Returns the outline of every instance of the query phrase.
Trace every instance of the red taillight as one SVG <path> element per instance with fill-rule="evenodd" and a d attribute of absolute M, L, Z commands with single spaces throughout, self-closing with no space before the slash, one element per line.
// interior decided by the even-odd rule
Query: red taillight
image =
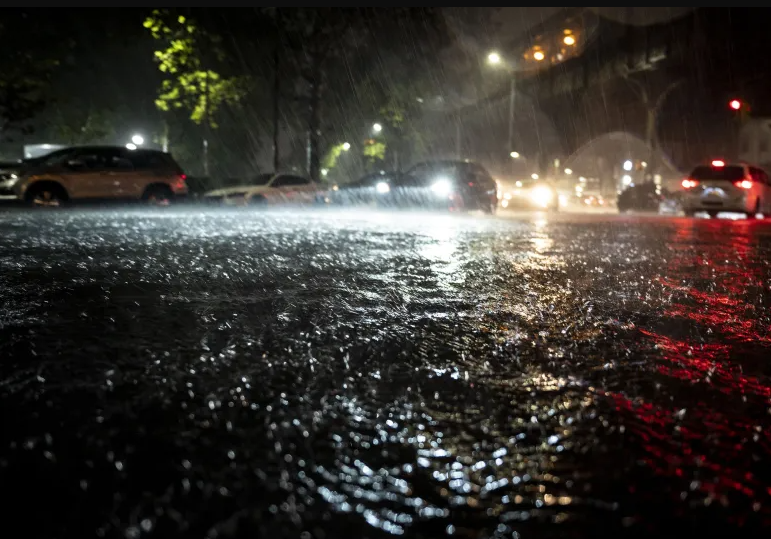
<path fill-rule="evenodd" d="M 752 188 L 753 186 L 753 182 L 749 180 L 740 180 L 734 182 L 734 185 L 740 188 L 746 189 L 748 190 Z"/>
<path fill-rule="evenodd" d="M 174 190 L 183 190 L 187 187 L 185 181 L 187 176 L 184 174 L 179 174 L 175 183 L 174 184 Z"/>
<path fill-rule="evenodd" d="M 696 180 L 686 178 L 681 183 L 682 187 L 686 189 L 690 189 L 695 187 L 700 183 Z"/>

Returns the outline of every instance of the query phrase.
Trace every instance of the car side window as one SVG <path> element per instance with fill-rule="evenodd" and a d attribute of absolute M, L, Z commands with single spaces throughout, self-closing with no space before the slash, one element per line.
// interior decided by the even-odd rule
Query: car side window
<path fill-rule="evenodd" d="M 307 179 L 302 177 L 296 176 L 281 176 L 275 179 L 272 185 L 274 187 L 283 187 L 298 186 L 307 185 L 311 182 Z"/>
<path fill-rule="evenodd" d="M 72 164 L 75 170 L 94 172 L 106 169 L 104 157 L 99 151 L 84 151 L 75 153 L 68 157 L 67 162 L 68 164 Z"/>

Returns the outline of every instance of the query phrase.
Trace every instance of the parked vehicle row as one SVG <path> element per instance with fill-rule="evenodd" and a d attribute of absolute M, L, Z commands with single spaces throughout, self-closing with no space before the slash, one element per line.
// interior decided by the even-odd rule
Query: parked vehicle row
<path fill-rule="evenodd" d="M 259 206 L 289 204 L 376 204 L 382 206 L 415 206 L 453 210 L 479 209 L 492 214 L 497 206 L 496 182 L 481 165 L 464 161 L 433 161 L 419 164 L 403 174 L 380 174 L 367 176 L 359 181 L 342 187 L 323 186 L 297 174 L 263 174 L 232 183 L 237 184 L 200 193 L 200 200 L 206 204 L 229 206 Z M 21 200 L 37 206 L 59 206 L 69 201 L 129 199 L 164 205 L 189 194 L 187 177 L 171 155 L 157 150 L 135 149 L 113 146 L 84 146 L 58 150 L 44 156 L 0 166 L 0 197 Z"/>

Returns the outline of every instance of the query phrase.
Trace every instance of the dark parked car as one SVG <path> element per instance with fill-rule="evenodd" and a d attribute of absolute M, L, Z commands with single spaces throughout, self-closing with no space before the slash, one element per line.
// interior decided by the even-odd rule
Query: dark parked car
<path fill-rule="evenodd" d="M 631 185 L 618 196 L 617 205 L 619 212 L 623 213 L 631 211 L 652 212 L 659 212 L 659 207 L 668 197 L 668 192 L 650 181 L 645 183 L 635 184 Z"/>

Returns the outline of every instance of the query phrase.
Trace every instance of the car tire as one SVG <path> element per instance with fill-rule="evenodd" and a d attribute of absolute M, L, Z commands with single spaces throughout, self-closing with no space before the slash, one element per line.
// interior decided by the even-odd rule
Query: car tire
<path fill-rule="evenodd" d="M 150 205 L 159 206 L 166 206 L 170 205 L 174 198 L 173 192 L 167 185 L 150 185 L 145 191 L 142 196 L 142 201 Z"/>
<path fill-rule="evenodd" d="M 24 199 L 27 204 L 36 207 L 62 207 L 68 200 L 68 196 L 65 189 L 57 183 L 51 182 L 40 182 L 29 187 L 25 193 Z"/>
<path fill-rule="evenodd" d="M 490 215 L 494 215 L 497 209 L 497 204 L 495 203 L 489 203 L 485 204 L 482 204 L 481 210 L 482 208 L 483 213 Z"/>
<path fill-rule="evenodd" d="M 746 213 L 747 219 L 757 219 L 758 214 L 762 213 L 760 212 L 762 207 L 760 199 L 757 199 L 755 207 L 755 211 L 750 213 Z"/>

